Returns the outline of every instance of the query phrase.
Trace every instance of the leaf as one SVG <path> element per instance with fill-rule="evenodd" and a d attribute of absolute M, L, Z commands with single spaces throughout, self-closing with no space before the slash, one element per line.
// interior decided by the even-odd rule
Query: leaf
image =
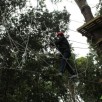
<path fill-rule="evenodd" d="M 102 100 L 102 96 L 101 95 L 100 100 Z"/>

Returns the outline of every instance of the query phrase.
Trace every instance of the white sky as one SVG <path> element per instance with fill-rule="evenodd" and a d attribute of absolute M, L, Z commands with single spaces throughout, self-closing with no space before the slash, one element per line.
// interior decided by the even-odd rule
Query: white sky
<path fill-rule="evenodd" d="M 74 53 L 77 54 L 77 57 L 84 56 L 86 56 L 87 55 L 89 51 L 87 42 L 87 38 L 83 36 L 75 30 L 84 24 L 84 18 L 79 9 L 77 5 L 74 1 L 75 0 L 61 0 L 64 1 L 56 4 L 56 5 L 51 3 L 50 1 L 52 0 L 46 0 L 47 7 L 48 7 L 50 11 L 54 10 L 52 9 L 63 10 L 64 6 L 65 6 L 68 11 L 71 15 L 70 17 L 70 21 L 71 21 L 69 26 L 69 30 L 68 34 L 70 35 L 69 40 L 71 40 L 70 43 L 72 43 L 72 47 L 77 47 L 73 49 L 75 50 Z M 93 15 L 96 13 L 96 6 L 95 8 L 96 4 L 100 1 L 98 0 L 87 0 L 88 3 L 91 8 Z M 35 5 L 35 1 L 33 0 L 31 0 L 31 4 L 34 5 Z M 80 43 L 76 43 L 76 42 L 82 42 Z M 82 48 L 87 48 L 85 49 L 80 49 Z M 83 43 L 86 43 L 84 44 L 80 44 Z M 72 41 L 77 41 L 75 42 L 74 42 Z"/>

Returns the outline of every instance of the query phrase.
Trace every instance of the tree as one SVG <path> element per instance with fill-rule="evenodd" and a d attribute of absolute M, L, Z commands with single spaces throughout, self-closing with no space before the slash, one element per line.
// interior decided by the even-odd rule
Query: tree
<path fill-rule="evenodd" d="M 58 102 L 60 98 L 64 100 L 70 100 L 68 93 L 64 84 L 67 80 L 68 79 L 61 80 L 55 76 L 53 75 L 57 73 L 56 67 L 58 66 L 58 59 L 54 60 L 52 55 L 47 53 L 49 46 L 48 47 L 49 36 L 54 37 L 55 32 L 60 30 L 60 29 L 65 31 L 68 29 L 67 27 L 69 20 L 69 14 L 65 9 L 62 11 L 57 11 L 49 12 L 44 4 L 44 2 L 45 1 L 39 0 L 39 6 L 38 8 L 34 8 L 30 7 L 27 11 L 26 6 L 26 1 L 24 0 L 10 1 L 4 1 L 2 0 L 1 11 L 1 22 L 2 27 L 3 25 L 4 31 L 1 30 L 0 43 L 1 44 L 0 49 L 0 68 L 1 66 L 0 73 L 0 93 L 0 102 L 30 102 L 42 102 L 40 101 L 47 102 Z M 26 9 L 26 11 L 22 10 Z"/>
<path fill-rule="evenodd" d="M 100 102 L 101 100 L 100 101 L 101 94 L 102 94 L 100 90 L 102 89 L 101 83 L 100 80 L 102 76 L 102 72 L 99 64 L 96 63 L 98 63 L 98 59 L 97 61 L 95 53 L 92 53 L 92 50 L 91 52 L 88 56 L 84 58 L 84 57 L 79 58 L 75 61 L 77 61 L 77 67 L 79 70 L 78 69 L 79 73 L 79 80 L 80 80 L 79 84 L 77 88 L 78 93 L 85 102 L 89 102 L 91 101 L 96 102 Z"/>
<path fill-rule="evenodd" d="M 101 87 L 102 79 L 101 81 L 102 75 L 102 66 L 101 61 L 102 63 L 101 58 L 102 60 L 101 56 L 101 52 L 99 56 L 98 57 L 95 51 L 96 51 L 96 47 L 95 49 L 92 45 L 91 47 L 90 45 L 90 52 L 88 56 L 84 57 L 83 57 L 76 59 L 76 64 L 77 64 L 76 66 L 78 69 L 79 80 L 78 85 L 75 85 L 76 87 L 75 93 L 76 92 L 75 96 L 79 95 L 77 96 L 79 96 L 86 102 L 91 102 L 91 101 L 95 102 L 99 102 L 101 101 L 100 98 L 102 94 L 102 92 L 99 90 L 102 90 L 102 85 Z M 91 10 L 88 4 L 86 4 L 86 0 L 76 0 L 76 3 L 78 3 L 78 5 L 81 10 L 81 11 L 85 18 L 86 23 L 93 19 L 93 14 L 92 16 Z M 97 30 L 95 33 L 96 35 L 94 36 L 97 36 L 97 32 L 96 34 Z M 100 0 L 100 4 L 101 4 L 101 0 Z M 92 41 L 89 39 L 88 39 L 88 40 Z M 93 43 L 89 44 L 91 45 Z M 73 98 L 77 99 L 75 97 Z M 100 10 L 101 12 L 101 7 Z M 56 1 L 58 0 L 54 0 Z M 100 59 L 99 57 L 100 55 Z"/>
<path fill-rule="evenodd" d="M 89 22 L 92 18 L 93 20 L 93 14 L 92 14 L 90 6 L 88 5 L 86 0 L 75 0 L 75 1 L 80 9 L 82 14 L 83 14 L 84 18 L 85 18 L 85 22 Z"/>

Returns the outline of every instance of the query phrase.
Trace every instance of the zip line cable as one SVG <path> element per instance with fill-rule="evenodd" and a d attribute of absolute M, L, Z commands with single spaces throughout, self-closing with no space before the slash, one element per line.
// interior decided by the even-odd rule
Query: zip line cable
<path fill-rule="evenodd" d="M 70 19 L 70 23 L 72 21 L 78 23 L 84 23 L 86 22 L 81 22 L 76 20 Z"/>
<path fill-rule="evenodd" d="M 50 65 L 45 60 L 42 61 L 46 62 L 46 64 Z M 11 37 L 9 37 L 9 39 L 12 39 Z M 26 49 L 27 49 L 27 45 L 26 45 Z M 71 67 L 71 65 L 69 65 Z M 28 42 L 27 42 L 28 45 Z M 9 35 L 10 36 L 10 35 Z M 20 64 L 19 65 L 20 65 Z"/>
<path fill-rule="evenodd" d="M 81 44 L 88 45 L 88 44 L 80 42 L 74 41 L 75 40 L 70 40 L 68 41 L 75 42 Z"/>
<path fill-rule="evenodd" d="M 69 31 L 75 32 L 79 33 L 78 32 L 69 28 L 68 27 Z"/>

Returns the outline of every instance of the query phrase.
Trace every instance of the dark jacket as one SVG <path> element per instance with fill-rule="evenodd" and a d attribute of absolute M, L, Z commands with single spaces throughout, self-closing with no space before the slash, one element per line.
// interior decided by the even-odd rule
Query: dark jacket
<path fill-rule="evenodd" d="M 71 56 L 71 52 L 69 43 L 65 37 L 63 36 L 62 35 L 59 39 L 55 40 L 55 44 L 57 48 L 62 54 L 67 51 L 69 54 L 69 58 Z"/>

